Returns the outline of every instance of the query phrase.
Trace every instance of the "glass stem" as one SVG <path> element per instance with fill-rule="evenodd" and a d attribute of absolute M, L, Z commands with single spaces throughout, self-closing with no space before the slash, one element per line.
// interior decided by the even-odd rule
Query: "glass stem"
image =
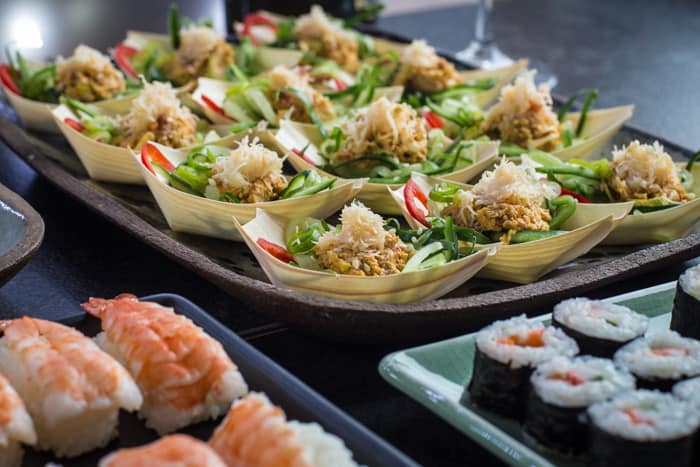
<path fill-rule="evenodd" d="M 475 40 L 484 47 L 491 46 L 494 42 L 494 38 L 492 28 L 492 18 L 491 18 L 493 7 L 493 0 L 480 0 L 477 10 L 475 29 Z"/>

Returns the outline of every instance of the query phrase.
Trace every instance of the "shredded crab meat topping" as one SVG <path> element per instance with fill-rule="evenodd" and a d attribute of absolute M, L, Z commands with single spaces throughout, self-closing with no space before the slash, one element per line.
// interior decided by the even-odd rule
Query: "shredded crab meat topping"
<path fill-rule="evenodd" d="M 321 7 L 317 5 L 313 5 L 309 14 L 300 16 L 297 21 L 293 32 L 299 43 L 300 49 L 305 52 L 310 51 L 322 57 L 330 59 L 336 62 L 348 71 L 355 72 L 359 66 L 358 49 L 357 39 L 353 33 L 342 28 L 340 24 L 327 16 Z"/>
<path fill-rule="evenodd" d="M 551 150 L 556 148 L 560 140 L 560 126 L 557 116 L 552 109 L 552 102 L 549 87 L 544 84 L 537 88 L 534 81 L 536 70 L 532 70 L 516 78 L 514 83 L 503 88 L 501 94 L 499 102 L 490 109 L 483 124 L 483 128 L 490 136 L 528 148 L 537 148 L 545 150 Z"/>
<path fill-rule="evenodd" d="M 311 86 L 309 80 L 309 75 L 306 69 L 298 67 L 291 69 L 281 65 L 277 65 L 269 73 L 269 83 L 271 99 L 280 119 L 289 118 L 299 121 L 311 122 L 311 118 L 303 104 L 298 97 L 287 93 L 276 94 L 278 90 L 285 88 L 292 88 L 303 94 L 309 102 L 321 120 L 328 120 L 335 117 L 335 108 L 330 100 Z"/>
<path fill-rule="evenodd" d="M 206 55 L 213 50 L 220 38 L 216 32 L 210 27 L 193 25 L 183 29 L 180 33 L 180 46 L 177 52 L 193 60 Z"/>
<path fill-rule="evenodd" d="M 436 65 L 438 61 L 438 57 L 433 47 L 429 45 L 425 40 L 420 39 L 412 41 L 409 46 L 405 47 L 401 52 L 400 59 L 402 64 L 405 64 L 417 67 L 432 67 Z"/>
<path fill-rule="evenodd" d="M 346 138 L 340 151 L 334 155 L 336 160 L 349 160 L 368 154 L 384 153 L 395 156 L 403 162 L 417 162 L 425 160 L 427 152 L 427 133 L 424 125 L 415 110 L 406 104 L 394 103 L 383 97 L 356 113 L 354 118 L 344 123 L 341 127 Z"/>
<path fill-rule="evenodd" d="M 80 44 L 75 50 L 72 56 L 67 59 L 59 57 L 56 64 L 56 86 L 58 91 L 67 96 L 85 102 L 90 102 L 112 98 L 116 94 L 123 92 L 126 88 L 126 83 L 123 76 L 112 64 L 109 58 L 93 48 Z"/>
<path fill-rule="evenodd" d="M 413 252 L 412 248 L 404 244 L 395 233 L 385 230 L 382 217 L 369 209 L 359 202 L 356 201 L 344 208 L 340 216 L 341 225 L 339 230 L 332 230 L 323 234 L 314 248 L 314 254 L 324 267 L 328 268 L 340 273 L 358 275 L 382 275 L 400 272 Z"/>
<path fill-rule="evenodd" d="M 614 176 L 608 182 L 609 186 L 619 199 L 624 200 L 653 198 L 659 196 L 665 196 L 672 201 L 685 201 L 690 199 L 694 196 L 688 193 L 682 184 L 677 168 L 669 154 L 664 151 L 664 147 L 657 141 L 652 144 L 643 144 L 636 140 L 625 147 L 613 149 L 613 159 L 611 165 L 614 171 Z"/>
<path fill-rule="evenodd" d="M 246 135 L 231 152 L 228 157 L 218 159 L 211 171 L 210 184 L 214 185 L 222 193 L 229 192 L 248 202 L 254 202 L 271 200 L 287 185 L 282 173 L 283 160 L 275 152 L 268 149 L 255 138 L 251 142 Z"/>

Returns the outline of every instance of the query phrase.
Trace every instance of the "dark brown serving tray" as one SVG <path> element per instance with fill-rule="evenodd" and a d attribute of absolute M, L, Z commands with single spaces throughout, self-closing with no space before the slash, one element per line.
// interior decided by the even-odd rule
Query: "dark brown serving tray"
<path fill-rule="evenodd" d="M 271 285 L 244 244 L 172 232 L 146 187 L 104 183 L 90 180 L 79 161 L 63 138 L 51 135 L 30 133 L 17 126 L 13 110 L 5 103 L 0 102 L 0 137 L 38 172 L 54 184 L 132 235 L 208 280 L 261 314 L 311 334 L 356 342 L 378 342 L 422 340 L 465 333 L 497 319 L 546 307 L 566 297 L 583 294 L 591 290 L 700 255 L 700 234 L 693 234 L 676 241 L 645 247 L 597 247 L 588 254 L 554 271 L 535 283 L 518 285 L 488 280 L 473 279 L 441 299 L 402 305 L 394 305 L 333 300 L 292 291 Z M 627 125 L 600 153 L 608 153 L 612 145 L 624 144 L 633 139 L 648 140 L 658 139 L 675 159 L 684 160 L 691 156 L 691 151 Z M 403 40 L 395 35 L 383 35 L 390 40 Z"/>

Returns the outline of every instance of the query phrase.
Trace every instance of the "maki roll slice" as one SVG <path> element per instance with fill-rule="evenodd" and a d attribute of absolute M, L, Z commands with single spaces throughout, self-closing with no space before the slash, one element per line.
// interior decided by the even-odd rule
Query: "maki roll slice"
<path fill-rule="evenodd" d="M 588 428 L 585 416 L 586 409 L 594 403 L 608 398 L 625 391 L 633 390 L 635 386 L 634 379 L 629 372 L 617 368 L 611 360 L 585 356 L 575 358 L 557 357 L 538 366 L 532 376 L 525 419 L 523 427 L 526 436 L 537 444 L 567 454 L 578 454 L 587 448 L 587 434 Z"/>
<path fill-rule="evenodd" d="M 700 411 L 700 377 L 697 377 L 677 383 L 673 388 L 673 395 L 683 400 L 687 401 L 694 406 L 696 410 Z M 696 430 L 694 442 L 693 465 L 700 465 L 700 429 Z"/>
<path fill-rule="evenodd" d="M 679 333 L 684 336 L 696 339 L 700 339 L 700 264 L 686 270 L 679 278 L 677 285 L 672 312 L 671 329 Z"/>
<path fill-rule="evenodd" d="M 679 381 L 700 375 L 700 341 L 683 337 L 674 331 L 663 330 L 635 340 L 626 345 L 616 352 L 614 358 L 615 363 L 622 367 L 627 368 L 637 379 L 637 385 L 641 388 L 670 391 L 673 385 Z"/>
<path fill-rule="evenodd" d="M 639 390 L 621 394 L 613 399 L 596 403 L 589 408 L 587 413 L 590 418 L 590 445 L 591 465 L 602 467 L 630 466 L 643 467 L 657 466 L 669 462 L 675 467 L 692 466 L 692 446 L 694 434 L 700 425 L 700 413 L 688 402 L 658 391 Z"/>
<path fill-rule="evenodd" d="M 260 393 L 252 393 L 235 402 L 220 426 L 216 429 L 208 443 L 228 466 L 265 467 L 281 466 L 318 467 L 354 467 L 358 465 L 353 459 L 352 455 L 341 439 L 324 431 L 318 424 L 289 421 L 281 408 L 273 405 L 265 395 Z"/>
<path fill-rule="evenodd" d="M 507 320 L 495 322 L 480 331 L 477 335 L 472 377 L 465 392 L 463 402 L 472 402 L 482 407 L 504 415 L 520 417 L 524 412 L 530 376 L 537 365 L 558 356 L 572 357 L 579 352 L 575 341 L 569 337 L 560 329 L 552 327 L 546 327 L 540 322 L 532 322 L 523 315 Z"/>
<path fill-rule="evenodd" d="M 586 298 L 573 298 L 563 301 L 555 306 L 552 317 L 552 325 L 560 328 L 568 335 L 576 340 L 581 354 L 607 358 L 611 358 L 618 349 L 627 343 L 645 334 L 649 322 L 649 318 L 624 306 Z"/>

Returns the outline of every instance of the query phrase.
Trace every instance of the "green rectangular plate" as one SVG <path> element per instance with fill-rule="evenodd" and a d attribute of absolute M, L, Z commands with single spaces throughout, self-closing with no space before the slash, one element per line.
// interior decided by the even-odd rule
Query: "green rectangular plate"
<path fill-rule="evenodd" d="M 526 444 L 521 433 L 520 425 L 516 421 L 482 410 L 471 404 L 461 405 L 460 398 L 471 377 L 475 343 L 475 333 L 393 353 L 384 358 L 379 365 L 379 372 L 388 382 L 435 413 L 507 463 L 514 466 L 581 466 L 582 462 L 559 456 L 550 452 L 545 452 Z M 609 298 L 604 301 L 622 304 L 651 318 L 650 329 L 668 327 L 675 289 L 675 281 L 630 293 Z M 551 313 L 531 319 L 537 321 L 550 321 Z"/>

